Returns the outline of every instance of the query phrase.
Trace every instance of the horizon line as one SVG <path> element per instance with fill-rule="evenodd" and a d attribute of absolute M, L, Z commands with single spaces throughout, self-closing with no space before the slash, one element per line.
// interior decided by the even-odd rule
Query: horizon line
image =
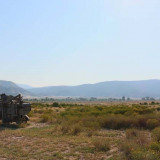
<path fill-rule="evenodd" d="M 67 87 L 71 87 L 85 85 L 91 85 L 100 83 L 111 82 L 130 82 L 145 81 L 156 81 L 160 80 L 160 79 L 146 79 L 142 80 L 115 80 L 101 81 L 93 83 L 86 83 L 74 85 L 50 85 L 44 86 L 46 85 L 42 86 L 39 86 L 35 87 L 29 84 L 21 83 L 17 83 L 13 81 L 4 80 L 0 80 L 1 81 L 5 81 L 12 82 L 19 86 L 20 85 L 27 85 L 33 88 L 37 88 L 50 87 L 58 87 L 62 86 L 62 87 L 66 86 Z"/>

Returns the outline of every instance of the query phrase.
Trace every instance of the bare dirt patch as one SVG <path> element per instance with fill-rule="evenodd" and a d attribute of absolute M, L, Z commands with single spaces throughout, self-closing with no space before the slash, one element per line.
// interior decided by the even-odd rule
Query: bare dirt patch
<path fill-rule="evenodd" d="M 49 126 L 49 124 L 45 123 L 40 123 L 34 122 L 30 122 L 28 126 L 25 128 L 40 128 Z"/>

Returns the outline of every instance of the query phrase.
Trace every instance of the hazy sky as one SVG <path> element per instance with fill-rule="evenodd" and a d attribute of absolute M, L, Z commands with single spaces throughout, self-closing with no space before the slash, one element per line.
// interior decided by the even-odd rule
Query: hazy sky
<path fill-rule="evenodd" d="M 0 0 L 0 79 L 13 81 L 19 83 L 29 84 L 33 86 L 62 85 L 74 85 L 86 83 L 93 83 L 102 81 L 119 80 L 160 79 L 160 0 Z"/>

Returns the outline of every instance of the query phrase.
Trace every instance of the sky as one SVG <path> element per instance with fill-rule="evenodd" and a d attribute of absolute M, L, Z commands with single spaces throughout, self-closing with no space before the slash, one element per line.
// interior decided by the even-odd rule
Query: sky
<path fill-rule="evenodd" d="M 160 79 L 160 0 L 22 0 L 0 0 L 0 80 L 6 80 L 38 87 L 42 86 L 63 85 L 76 85 L 90 83 L 95 83 L 104 81 L 121 80 L 133 80 Z"/>

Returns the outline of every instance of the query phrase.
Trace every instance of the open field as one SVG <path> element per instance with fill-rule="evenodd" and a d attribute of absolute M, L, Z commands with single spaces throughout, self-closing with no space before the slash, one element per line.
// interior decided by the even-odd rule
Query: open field
<path fill-rule="evenodd" d="M 111 103 L 105 104 L 100 102 L 88 103 L 55 103 L 32 103 L 32 110 L 30 113 L 31 120 L 26 124 L 22 124 L 18 126 L 16 124 L 6 125 L 0 125 L 0 159 L 14 159 L 36 159 L 67 160 L 160 160 L 160 102 L 147 102 Z"/>

